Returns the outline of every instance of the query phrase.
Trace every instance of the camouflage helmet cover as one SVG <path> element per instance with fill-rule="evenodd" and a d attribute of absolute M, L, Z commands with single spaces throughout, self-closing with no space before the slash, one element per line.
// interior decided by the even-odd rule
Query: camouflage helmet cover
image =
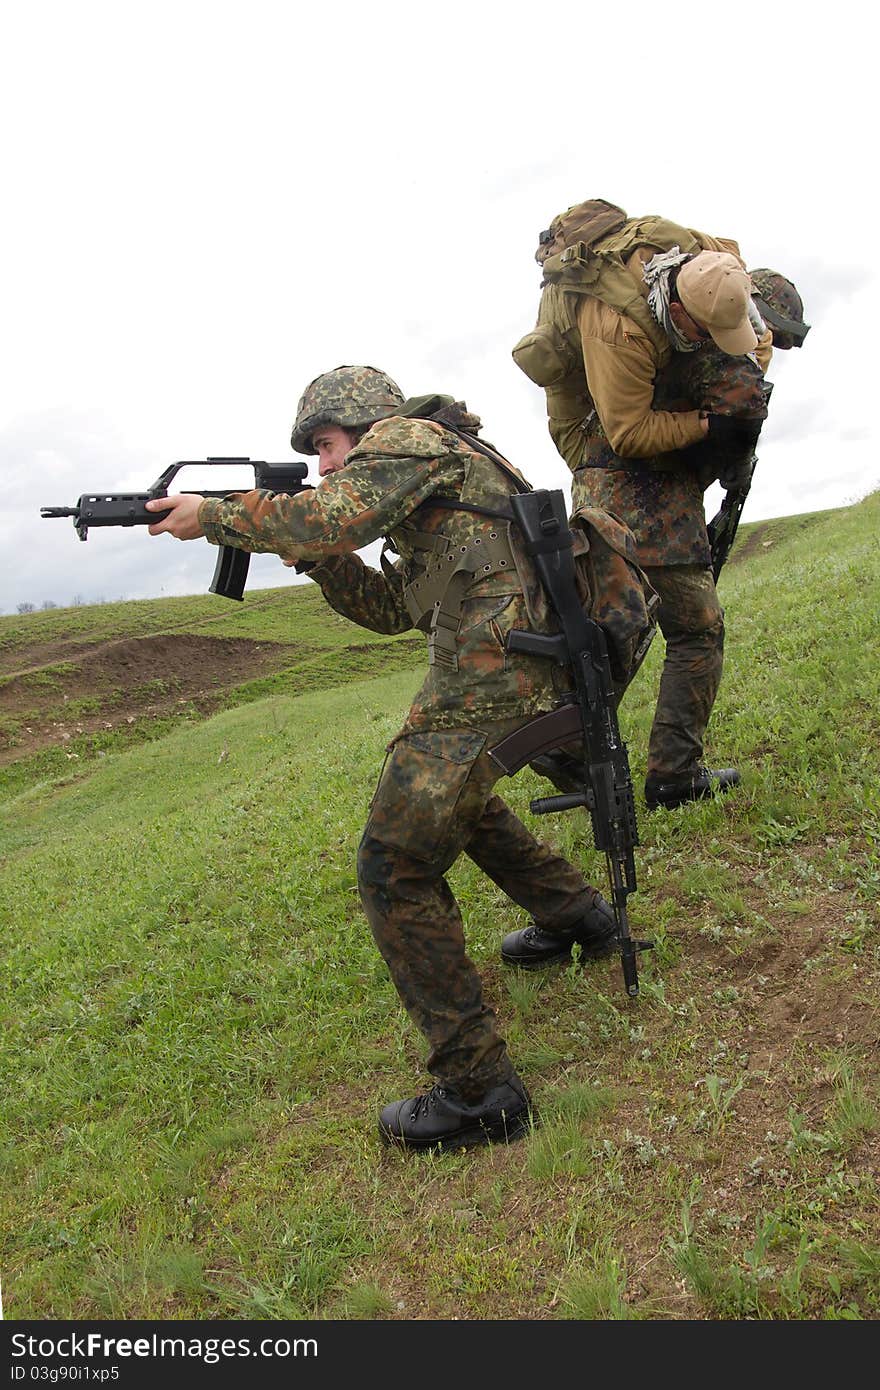
<path fill-rule="evenodd" d="M 749 271 L 753 289 L 753 299 L 773 335 L 773 347 L 785 350 L 800 346 L 810 327 L 804 321 L 803 302 L 794 284 L 778 272 L 765 267 Z"/>
<path fill-rule="evenodd" d="M 297 453 L 317 454 L 311 440 L 312 433 L 322 425 L 334 424 L 352 430 L 370 425 L 379 419 L 394 415 L 404 400 L 403 394 L 394 380 L 375 367 L 342 365 L 317 377 L 308 385 L 299 402 L 290 444 Z"/>

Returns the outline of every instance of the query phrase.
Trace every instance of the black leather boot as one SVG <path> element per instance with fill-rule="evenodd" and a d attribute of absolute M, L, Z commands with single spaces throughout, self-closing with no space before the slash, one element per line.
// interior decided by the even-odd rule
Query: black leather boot
<path fill-rule="evenodd" d="M 492 1142 L 509 1142 L 522 1136 L 531 1126 L 531 1102 L 523 1083 L 514 1075 L 507 1081 L 498 1084 L 477 1101 L 466 1102 L 450 1087 L 436 1085 L 427 1093 L 414 1098 L 393 1102 L 382 1110 L 379 1119 L 379 1134 L 384 1143 L 421 1150 L 438 1147 L 443 1150 L 469 1148 Z"/>
<path fill-rule="evenodd" d="M 617 947 L 616 926 L 612 910 L 604 898 L 597 893 L 592 907 L 583 919 L 572 927 L 557 931 L 534 924 L 506 936 L 502 942 L 501 955 L 505 963 L 527 969 L 539 968 L 570 959 L 573 945 L 577 943 L 581 948 L 581 960 L 595 960 L 611 954 Z"/>
<path fill-rule="evenodd" d="M 645 801 L 648 809 L 674 809 L 687 802 L 707 798 L 716 793 L 725 793 L 740 783 L 740 774 L 735 768 L 713 769 L 702 767 L 682 778 L 668 779 L 648 777 L 645 783 Z"/>

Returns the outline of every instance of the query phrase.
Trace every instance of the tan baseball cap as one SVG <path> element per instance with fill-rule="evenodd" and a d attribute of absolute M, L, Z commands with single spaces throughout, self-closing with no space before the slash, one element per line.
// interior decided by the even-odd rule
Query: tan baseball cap
<path fill-rule="evenodd" d="M 681 266 L 676 281 L 676 291 L 685 310 L 699 325 L 705 328 L 720 349 L 729 355 L 740 355 L 752 351 L 759 341 L 749 318 L 749 304 L 752 288 L 749 276 L 735 256 L 728 252 L 703 251 Z"/>

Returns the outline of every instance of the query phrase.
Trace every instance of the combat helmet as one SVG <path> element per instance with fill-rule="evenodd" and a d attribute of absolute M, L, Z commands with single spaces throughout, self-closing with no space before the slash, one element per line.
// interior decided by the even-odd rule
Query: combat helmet
<path fill-rule="evenodd" d="M 395 414 L 404 401 L 403 393 L 393 379 L 374 367 L 342 365 L 317 377 L 308 385 L 299 402 L 290 444 L 297 453 L 317 454 L 311 440 L 313 432 L 321 426 L 331 424 L 354 430 L 369 426 L 378 420 Z"/>
<path fill-rule="evenodd" d="M 749 271 L 753 289 L 752 300 L 772 334 L 774 348 L 785 350 L 801 346 L 810 326 L 804 322 L 804 313 L 802 300 L 794 284 L 778 272 L 764 268 Z"/>

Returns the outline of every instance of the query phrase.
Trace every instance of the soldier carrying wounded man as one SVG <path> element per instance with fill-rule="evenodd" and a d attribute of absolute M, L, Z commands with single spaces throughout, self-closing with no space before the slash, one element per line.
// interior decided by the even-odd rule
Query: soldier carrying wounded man
<path fill-rule="evenodd" d="M 535 257 L 543 274 L 537 324 L 513 349 L 514 359 L 529 378 L 544 389 L 550 436 L 572 473 L 572 503 L 602 508 L 625 522 L 635 538 L 638 558 L 661 601 L 659 623 L 667 647 L 648 750 L 644 795 L 649 810 L 670 809 L 737 787 L 741 776 L 736 768 L 708 768 L 704 762 L 704 740 L 722 676 L 725 626 L 716 590 L 702 492 L 716 478 L 727 491 L 747 491 L 771 389 L 764 376 L 774 348 L 800 347 L 807 331 L 801 299 L 792 283 L 773 270 L 747 272 L 737 242 L 701 233 L 658 216 L 631 218 L 618 206 L 597 198 L 570 207 L 541 232 Z"/>

